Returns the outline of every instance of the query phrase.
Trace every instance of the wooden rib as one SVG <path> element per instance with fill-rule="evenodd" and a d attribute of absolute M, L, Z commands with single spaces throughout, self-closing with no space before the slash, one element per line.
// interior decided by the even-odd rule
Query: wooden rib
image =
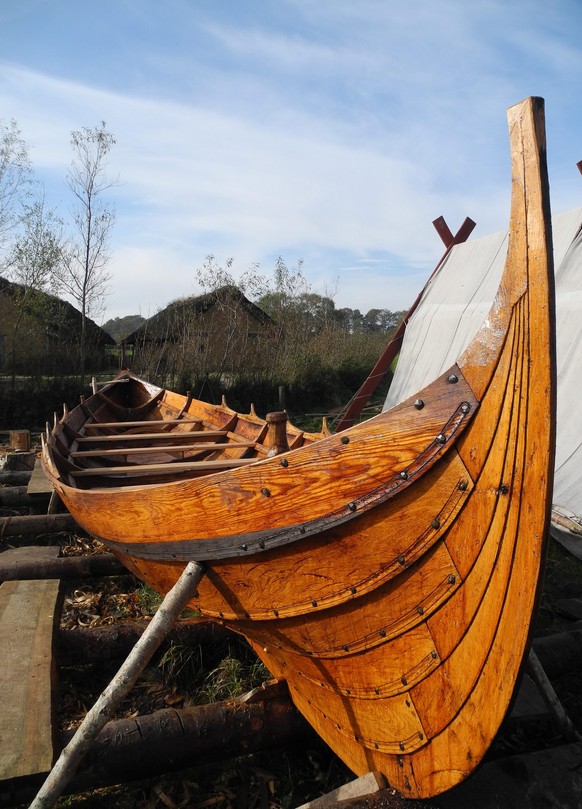
<path fill-rule="evenodd" d="M 164 389 L 160 389 L 157 393 L 152 396 L 149 400 L 140 405 L 129 409 L 131 413 L 136 414 L 146 413 L 154 407 L 164 395 L 166 391 Z M 98 391 L 95 396 L 102 400 L 113 412 L 124 415 L 128 414 L 128 408 L 115 402 L 102 391 Z"/>
<path fill-rule="evenodd" d="M 175 473 L 200 470 L 217 471 L 257 462 L 255 458 L 240 458 L 234 459 L 215 460 L 196 462 L 181 462 L 161 464 L 146 464 L 138 466 L 99 467 L 76 470 L 71 472 L 73 477 L 97 476 L 123 474 L 137 475 L 136 474 L 161 472 L 168 473 Z"/>
<path fill-rule="evenodd" d="M 74 451 L 70 453 L 70 457 L 93 457 L 123 455 L 152 454 L 162 453 L 183 452 L 193 448 L 197 451 L 215 451 L 234 448 L 250 448 L 255 447 L 255 442 L 233 442 L 195 443 L 191 445 L 173 445 L 158 447 L 131 447 L 95 450 Z"/>
<path fill-rule="evenodd" d="M 106 443 L 115 442 L 152 441 L 162 440 L 162 441 L 178 439 L 183 440 L 191 440 L 195 443 L 206 438 L 211 438 L 223 436 L 227 436 L 227 432 L 223 430 L 202 430 L 200 431 L 177 431 L 173 433 L 158 432 L 148 433 L 137 433 L 125 435 L 121 434 L 97 436 L 82 436 L 77 439 L 78 443 Z"/>

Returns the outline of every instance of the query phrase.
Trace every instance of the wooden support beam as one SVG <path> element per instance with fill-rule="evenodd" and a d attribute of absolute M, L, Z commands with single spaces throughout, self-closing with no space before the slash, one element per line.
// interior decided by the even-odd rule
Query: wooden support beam
<path fill-rule="evenodd" d="M 58 661 L 61 666 L 98 664 L 105 659 L 111 660 L 127 657 L 147 627 L 148 621 L 132 621 L 130 622 L 92 627 L 77 627 L 73 629 L 61 629 L 58 634 Z M 176 643 L 187 645 L 205 646 L 212 648 L 230 639 L 239 638 L 236 634 L 221 624 L 205 618 L 178 621 L 166 637 L 165 644 Z"/>
<path fill-rule="evenodd" d="M 28 493 L 26 485 L 11 487 L 0 487 L 0 506 L 5 506 L 15 508 L 30 508 L 48 504 L 50 497 L 50 492 L 44 492 L 37 495 L 32 495 Z"/>
<path fill-rule="evenodd" d="M 97 738 L 90 752 L 64 791 L 69 794 L 157 776 L 213 761 L 221 761 L 250 753 L 309 742 L 314 732 L 294 707 L 285 689 L 277 689 L 274 694 L 267 687 L 262 699 L 248 702 L 234 700 L 181 709 L 164 709 L 150 715 L 118 720 L 107 723 Z M 13 795 L 11 805 L 30 802 L 35 793 L 33 779 L 29 779 L 28 784 Z M 69 737 L 63 736 L 61 740 L 65 745 Z"/>
<path fill-rule="evenodd" d="M 0 581 L 56 579 L 67 580 L 80 578 L 121 575 L 126 574 L 127 570 L 117 558 L 112 554 L 107 553 L 81 556 L 58 557 L 59 548 L 20 547 L 11 549 L 0 553 Z M 49 551 L 56 551 L 56 555 L 45 554 Z"/>
<path fill-rule="evenodd" d="M 61 514 L 51 514 L 22 516 L 0 517 L 0 537 L 26 535 L 47 534 L 71 531 L 78 527 L 72 515 L 68 513 Z"/>

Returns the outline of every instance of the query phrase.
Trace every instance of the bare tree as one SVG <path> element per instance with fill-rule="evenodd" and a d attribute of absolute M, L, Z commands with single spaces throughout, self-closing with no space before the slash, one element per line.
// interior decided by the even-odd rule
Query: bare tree
<path fill-rule="evenodd" d="M 27 146 L 15 121 L 6 122 L 0 121 L 0 249 L 4 249 L 9 236 L 20 224 L 25 213 L 26 204 L 32 192 L 33 180 L 33 173 Z"/>
<path fill-rule="evenodd" d="M 48 299 L 46 293 L 54 291 L 57 285 L 58 271 L 62 255 L 62 223 L 53 210 L 47 208 L 43 195 L 39 195 L 35 200 L 25 207 L 20 224 L 12 240 L 6 267 L 8 276 L 14 283 L 11 296 L 15 314 L 11 324 L 10 349 L 12 376 L 12 397 L 14 393 L 19 352 L 21 361 L 25 359 L 31 342 L 42 340 L 47 336 L 42 332 L 46 327 Z"/>
<path fill-rule="evenodd" d="M 112 134 L 107 131 L 105 121 L 93 129 L 85 127 L 71 133 L 71 143 L 73 150 L 73 159 L 66 178 L 66 182 L 75 199 L 73 214 L 73 233 L 62 264 L 61 285 L 79 307 L 81 314 L 81 324 L 79 370 L 82 384 L 84 380 L 87 351 L 87 318 L 102 305 L 110 278 L 106 268 L 110 257 L 110 236 L 115 220 L 115 212 L 111 204 L 104 199 L 105 192 L 118 185 L 118 178 L 112 179 L 107 175 L 107 157 L 116 140 Z"/>

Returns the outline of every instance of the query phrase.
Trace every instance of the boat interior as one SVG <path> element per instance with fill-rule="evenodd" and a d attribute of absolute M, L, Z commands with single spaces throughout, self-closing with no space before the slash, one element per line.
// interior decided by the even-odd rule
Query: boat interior
<path fill-rule="evenodd" d="M 190 393 L 183 396 L 145 382 L 128 372 L 122 372 L 117 378 L 100 386 L 94 384 L 94 393 L 69 412 L 65 406 L 61 419 L 56 415 L 52 432 L 47 424 L 46 436 L 56 473 L 69 484 L 77 488 L 105 488 L 109 486 L 154 484 L 174 479 L 191 478 L 243 466 L 312 443 L 330 433 L 325 423 L 321 433 L 308 433 L 290 423 L 285 411 L 270 413 L 264 420 L 256 415 L 253 406 L 248 414 L 240 414 L 228 407 L 224 400 L 220 405 L 213 405 L 193 398 Z"/>

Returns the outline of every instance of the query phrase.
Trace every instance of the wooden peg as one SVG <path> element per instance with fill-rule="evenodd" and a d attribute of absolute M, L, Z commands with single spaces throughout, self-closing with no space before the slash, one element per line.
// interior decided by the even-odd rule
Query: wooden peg
<path fill-rule="evenodd" d="M 288 415 L 286 411 L 278 411 L 266 414 L 266 419 L 268 426 L 267 440 L 266 443 L 268 450 L 267 457 L 272 457 L 289 451 L 289 446 L 287 438 L 287 427 Z"/>

